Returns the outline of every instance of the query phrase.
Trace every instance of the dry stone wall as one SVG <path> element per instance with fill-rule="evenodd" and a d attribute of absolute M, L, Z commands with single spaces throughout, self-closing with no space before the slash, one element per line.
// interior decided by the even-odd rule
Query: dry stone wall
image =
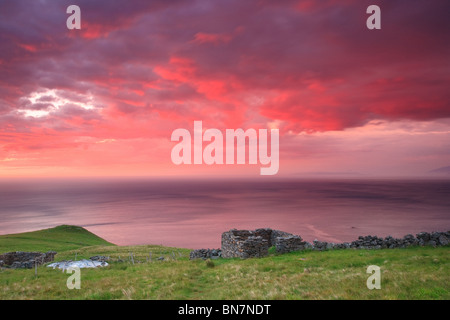
<path fill-rule="evenodd" d="M 233 229 L 223 233 L 222 238 L 221 249 L 201 249 L 192 251 L 190 255 L 191 259 L 201 258 L 203 259 L 224 257 L 225 258 L 237 257 L 242 258 L 261 257 L 267 255 L 270 247 L 274 246 L 277 253 L 284 253 L 303 250 L 316 250 L 320 251 L 324 250 L 341 249 L 371 249 L 394 248 L 405 248 L 411 246 L 445 246 L 450 244 L 450 231 L 444 232 L 423 232 L 419 233 L 415 236 L 411 234 L 406 235 L 402 238 L 394 238 L 390 236 L 383 238 L 375 236 L 359 236 L 357 240 L 351 242 L 337 243 L 327 242 L 315 240 L 311 243 L 303 241 L 300 236 L 291 234 L 283 231 L 264 228 L 265 229 L 247 230 L 241 230 Z"/>
<path fill-rule="evenodd" d="M 53 251 L 49 251 L 45 253 L 37 252 L 27 252 L 18 251 L 14 252 L 10 252 L 6 253 L 0 255 L 0 267 L 7 267 L 16 269 L 17 268 L 31 268 L 35 266 L 35 264 L 40 265 L 49 262 L 53 261 L 56 254 L 57 253 Z"/>
<path fill-rule="evenodd" d="M 221 249 L 197 249 L 199 250 L 194 250 L 190 252 L 190 259 L 217 259 L 222 256 L 221 251 Z"/>

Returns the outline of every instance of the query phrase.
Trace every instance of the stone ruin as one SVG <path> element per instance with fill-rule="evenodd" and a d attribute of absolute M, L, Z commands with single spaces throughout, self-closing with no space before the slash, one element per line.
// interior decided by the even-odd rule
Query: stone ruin
<path fill-rule="evenodd" d="M 299 250 L 303 250 L 308 248 L 308 243 L 304 242 L 300 236 L 295 235 L 279 230 L 273 230 L 268 227 L 263 229 L 257 229 L 253 231 L 247 230 L 239 230 L 233 229 L 222 234 L 222 240 L 221 249 L 199 249 L 191 251 L 190 255 L 190 259 L 216 259 L 222 257 L 226 258 L 237 257 L 244 259 L 254 257 L 262 257 L 268 255 L 268 249 L 274 245 L 277 253 L 284 253 Z"/>
<path fill-rule="evenodd" d="M 221 249 L 222 257 L 227 258 L 236 257 L 243 258 L 260 257 L 268 255 L 268 249 L 273 246 L 275 246 L 276 252 L 281 253 L 305 249 L 306 242 L 303 242 L 302 237 L 278 230 L 273 230 L 269 228 L 265 228 L 263 229 L 257 229 L 253 231 L 245 230 L 239 230 L 233 229 L 222 234 L 222 245 Z"/>
<path fill-rule="evenodd" d="M 0 255 L 0 267 L 8 267 L 13 269 L 22 268 L 32 268 L 36 265 L 34 264 L 41 265 L 48 262 L 52 262 L 56 253 L 55 251 L 49 251 L 45 253 L 37 252 L 27 252 L 17 251 L 15 252 L 11 252 L 5 253 Z"/>
<path fill-rule="evenodd" d="M 315 240 L 311 243 L 303 241 L 300 236 L 291 234 L 283 231 L 266 228 L 262 229 L 257 229 L 253 231 L 233 229 L 222 234 L 222 240 L 221 249 L 200 249 L 191 251 L 190 255 L 190 259 L 213 259 L 221 257 L 226 258 L 238 257 L 244 259 L 254 257 L 262 257 L 268 255 L 268 251 L 270 247 L 275 247 L 276 253 L 285 253 L 310 249 L 319 251 L 337 249 L 366 249 L 405 248 L 411 246 L 446 246 L 450 244 L 450 231 L 444 232 L 421 232 L 414 236 L 410 234 L 406 235 L 402 238 L 394 238 L 390 236 L 383 238 L 375 236 L 359 236 L 357 240 L 350 242 L 338 243 L 326 242 Z"/>

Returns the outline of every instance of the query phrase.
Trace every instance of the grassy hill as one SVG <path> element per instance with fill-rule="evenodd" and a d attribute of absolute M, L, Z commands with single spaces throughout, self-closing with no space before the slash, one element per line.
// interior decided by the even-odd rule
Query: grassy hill
<path fill-rule="evenodd" d="M 52 228 L 29 232 L 16 234 L 0 235 L 0 253 L 15 251 L 38 251 L 45 252 L 51 250 L 59 252 L 76 249 L 81 247 L 101 245 L 104 246 L 112 244 L 83 228 L 78 226 L 64 225 L 63 225 Z"/>
<path fill-rule="evenodd" d="M 5 269 L 0 270 L 0 299 L 197 299 L 261 299 L 265 300 L 282 299 L 450 299 L 450 247 L 412 247 L 404 249 L 308 251 L 277 254 L 272 251 L 267 257 L 243 260 L 239 259 L 221 259 L 209 261 L 189 260 L 189 249 L 149 245 L 137 246 L 115 246 L 78 227 L 62 226 L 56 228 L 26 234 L 14 235 L 13 239 L 20 239 L 22 251 L 28 245 L 35 250 L 44 251 L 50 249 L 58 251 L 56 260 L 80 258 L 87 258 L 94 255 L 104 255 L 112 258 L 109 267 L 81 270 L 81 290 L 69 290 L 66 285 L 69 274 L 43 266 L 39 267 L 37 278 L 32 269 L 19 270 Z M 370 275 L 365 272 L 369 265 L 378 265 L 381 269 L 381 290 L 369 290 L 365 284 Z M 0 247 L 11 249 L 11 235 L 0 237 Z M 53 236 L 55 246 L 51 246 L 46 235 Z"/>

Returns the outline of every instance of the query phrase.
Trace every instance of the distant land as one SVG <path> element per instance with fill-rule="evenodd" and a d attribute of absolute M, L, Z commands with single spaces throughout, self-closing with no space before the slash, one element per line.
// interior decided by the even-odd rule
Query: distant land
<path fill-rule="evenodd" d="M 376 173 L 344 171 L 323 171 L 297 172 L 292 175 L 294 176 L 298 176 L 316 178 L 353 178 L 357 179 L 386 178 L 396 178 L 400 179 L 405 178 L 441 178 L 448 179 L 450 176 L 450 166 L 448 166 L 426 171 L 418 172 L 414 175 L 401 174 L 392 176 L 394 175 Z"/>
<path fill-rule="evenodd" d="M 325 172 L 316 171 L 312 172 L 297 172 L 293 175 L 299 176 L 322 177 L 322 178 L 326 177 L 333 178 L 343 177 L 362 178 L 366 178 L 377 177 L 381 178 L 390 176 L 386 175 L 375 175 L 372 173 L 366 173 L 350 171 L 327 171 Z M 423 178 L 432 177 L 436 178 L 440 177 L 447 178 L 450 176 L 450 165 L 448 166 L 442 167 L 421 173 L 419 173 L 411 178 L 418 178 L 416 177 Z M 397 176 L 401 178 L 406 176 Z"/>
<path fill-rule="evenodd" d="M 450 175 L 450 166 L 445 166 L 447 167 L 443 167 L 429 171 L 428 173 L 433 174 L 446 175 Z"/>

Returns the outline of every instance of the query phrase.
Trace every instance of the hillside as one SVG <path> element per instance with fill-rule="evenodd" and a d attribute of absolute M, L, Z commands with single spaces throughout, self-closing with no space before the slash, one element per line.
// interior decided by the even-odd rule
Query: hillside
<path fill-rule="evenodd" d="M 436 175 L 450 175 L 450 166 L 445 166 L 447 167 L 443 167 L 432 170 L 428 172 L 428 173 Z"/>
<path fill-rule="evenodd" d="M 110 257 L 108 267 L 81 270 L 81 290 L 69 290 L 66 285 L 69 274 L 43 266 L 38 267 L 36 277 L 34 269 L 0 269 L 0 300 L 15 299 L 136 299 L 199 300 L 260 299 L 264 300 L 283 299 L 434 299 L 450 300 L 450 250 L 449 246 L 437 247 L 411 247 L 404 249 L 356 250 L 300 251 L 277 255 L 271 248 L 269 256 L 242 260 L 237 258 L 210 260 L 189 260 L 189 249 L 165 247 L 153 245 L 131 246 L 115 246 L 79 227 L 61 226 L 56 228 L 21 234 L 0 237 L 0 251 L 9 251 L 15 248 L 22 250 L 60 250 L 54 260 L 73 259 L 77 255 L 78 259 L 99 255 Z M 369 275 L 366 271 L 369 265 L 378 265 L 381 271 L 381 290 L 369 290 L 365 284 Z M 12 245 L 16 239 L 18 244 Z"/>
<path fill-rule="evenodd" d="M 38 251 L 45 252 L 50 250 L 60 252 L 76 249 L 89 246 L 103 246 L 114 245 L 83 228 L 78 226 L 63 225 L 52 228 L 30 232 L 4 235 L 0 235 L 0 253 L 15 251 Z"/>

